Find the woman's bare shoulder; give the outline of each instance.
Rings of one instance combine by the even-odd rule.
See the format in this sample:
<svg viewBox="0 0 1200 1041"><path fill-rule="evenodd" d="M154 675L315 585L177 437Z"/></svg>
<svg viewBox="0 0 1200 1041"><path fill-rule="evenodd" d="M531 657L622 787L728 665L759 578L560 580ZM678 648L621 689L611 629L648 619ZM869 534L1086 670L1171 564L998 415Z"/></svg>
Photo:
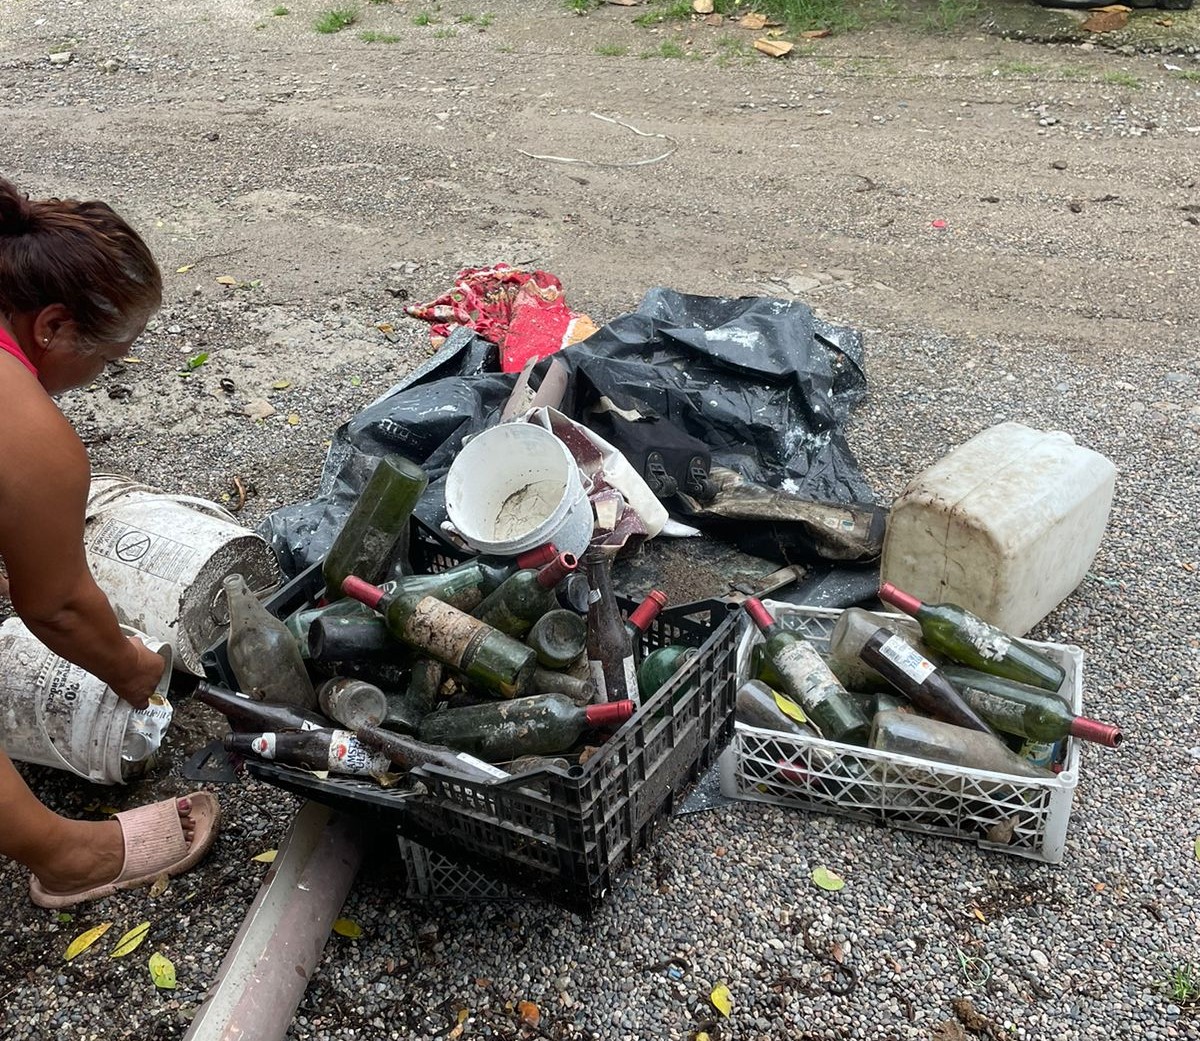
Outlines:
<svg viewBox="0 0 1200 1041"><path fill-rule="evenodd" d="M0 370L0 502L8 502L10 497L26 495L39 488L87 483L89 467L85 448L69 422L33 376L19 366L4 365Z"/></svg>

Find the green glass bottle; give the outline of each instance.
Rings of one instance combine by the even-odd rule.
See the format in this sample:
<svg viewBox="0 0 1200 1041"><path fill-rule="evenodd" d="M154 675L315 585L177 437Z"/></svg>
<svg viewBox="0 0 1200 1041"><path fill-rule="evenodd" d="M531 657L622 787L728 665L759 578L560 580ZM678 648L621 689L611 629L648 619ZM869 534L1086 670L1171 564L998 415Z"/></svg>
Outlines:
<svg viewBox="0 0 1200 1041"><path fill-rule="evenodd" d="M1060 697L1041 688L1031 686L964 667L947 665L941 668L942 675L956 687L965 701L998 730L1049 745L1068 735L1109 747L1119 747L1124 736L1119 728L1087 717L1075 715Z"/></svg>
<svg viewBox="0 0 1200 1041"><path fill-rule="evenodd" d="M812 735L813 731L806 725L807 719L801 707L791 699L773 690L761 681L752 679L743 684L737 691L735 703L735 714L738 722L750 726L793 735Z"/></svg>
<svg viewBox="0 0 1200 1041"><path fill-rule="evenodd" d="M913 617L920 623L924 638L931 648L971 668L1056 692L1065 680L1065 670L1054 661L958 605L950 604L927 604L885 582L879 590L879 598Z"/></svg>
<svg viewBox="0 0 1200 1041"><path fill-rule="evenodd" d="M771 664L779 680L778 689L801 705L811 724L828 740L864 746L870 733L870 721L832 673L811 643L799 635L785 630L757 598L747 598L742 606L764 637L764 656Z"/></svg>
<svg viewBox="0 0 1200 1041"><path fill-rule="evenodd" d="M696 648L678 644L673 644L655 650L646 656L637 670L638 690L643 705L660 690L674 674L697 654ZM682 694L687 688L686 683L678 693Z"/></svg>
<svg viewBox="0 0 1200 1041"><path fill-rule="evenodd" d="M1035 766L1012 752L993 734L965 728L911 713L883 711L875 715L870 738L870 747L907 756L1014 776L1046 779L1054 776L1051 772Z"/></svg>
<svg viewBox="0 0 1200 1041"><path fill-rule="evenodd" d="M384 576L397 544L428 482L428 478L423 469L402 456L393 454L380 459L342 526L322 565L327 590L337 591L346 577L354 575L373 583Z"/></svg>
<svg viewBox="0 0 1200 1041"><path fill-rule="evenodd" d="M352 575L343 582L342 590L381 613L394 636L505 698L514 698L527 687L535 660L533 649L431 595L405 592L403 582L392 595Z"/></svg>
<svg viewBox="0 0 1200 1041"><path fill-rule="evenodd" d="M572 610L556 609L547 612L534 623L526 637L526 642L536 653L539 665L548 669L563 669L575 662L585 652L587 629L583 617Z"/></svg>
<svg viewBox="0 0 1200 1041"><path fill-rule="evenodd" d="M523 569L514 573L480 603L472 613L482 621L511 636L524 636L542 616L557 608L556 588L565 577L576 570L579 563L573 554L563 553L539 569Z"/></svg>

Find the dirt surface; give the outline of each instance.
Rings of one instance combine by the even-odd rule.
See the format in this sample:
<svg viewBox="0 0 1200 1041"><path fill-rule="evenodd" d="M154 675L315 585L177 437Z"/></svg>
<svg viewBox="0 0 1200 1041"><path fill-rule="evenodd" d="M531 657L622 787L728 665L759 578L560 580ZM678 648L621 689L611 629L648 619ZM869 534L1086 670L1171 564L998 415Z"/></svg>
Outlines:
<svg viewBox="0 0 1200 1041"><path fill-rule="evenodd" d="M1140 859L1180 843L1195 784L1173 723L1139 696L1181 697L1196 668L1176 639L1195 625L1175 612L1149 635L1128 621L1130 604L1194 603L1194 515L1176 498L1195 484L1197 320L1200 304L1200 66L1191 43L1147 54L1114 52L1070 32L1061 46L1001 39L994 25L1026 7L1001 3L948 38L888 29L812 41L777 62L751 52L753 33L686 22L637 27L636 10L606 5L581 18L546 0L490 0L485 9L447 1L421 26L416 4L366 4L355 27L328 37L311 29L320 5L294 0L280 16L264 1L15 0L0 6L0 170L32 193L104 197L146 233L168 281L165 306L128 362L62 402L100 468L240 506L247 521L314 493L329 433L430 353L427 332L401 309L444 291L457 268L506 261L540 266L562 277L570 303L602 322L632 308L650 285L721 295L799 295L825 316L866 330L873 398L855 420L850 439L883 502L950 446L1001 417L1064 427L1145 481L1121 486L1110 543L1080 597L1048 620L1040 635L1086 646L1109 709L1175 745L1146 768L1163 810L1131 824L1121 806L1147 789L1117 771L1084 799L1068 863L1076 908L1098 906L1065 927L1103 970L1064 968L1052 1003L1018 969L987 1010L1019 1036L1073 1038L1103 1023L1111 1037L1197 1037L1157 996L1163 965L1128 967L1122 941L1161 960L1195 949L1194 889ZM132 893L63 923L26 905L22 872L0 865L0 892L17 916L0 948L0 1038L180 1038L263 873L249 858L279 842L294 802L264 786L226 786L221 797L228 824L209 864L154 902ZM300 1039L448 1036L450 988L507 968L438 977L439 957L422 957L423 911L395 910L386 886L365 888L350 913L410 938L409 958L377 945L326 956L290 1036ZM912 859L993 890L1034 876L966 849L908 840L826 819L816 830L827 858L860 856L861 918L874 920ZM950 1018L954 955L901 907L877 967L891 982L876 1013L896 1037L917 1038ZM180 970L181 990L145 1001L145 967L109 961L102 951L66 968L60 950L81 927L112 918L128 927L148 917ZM177 764L212 731L202 709L185 705L165 773L121 793L99 791L33 768L30 781L55 807L79 816L187 790ZM841 1004L769 1005L712 1037L841 1037L876 1018L873 989L855 1018ZM684 838L733 852L738 841L769 845L792 815L697 815ZM608 1019L621 991L575 998L589 1037L690 1036L688 1021ZM444 937L485 950L510 934L508 917L431 914ZM703 896L704 915L728 924L756 903L735 887ZM534 992L547 974L531 951L493 1007ZM936 902L959 937L977 899L945 889ZM563 917L541 910L526 917L529 943L558 930ZM693 853L674 829L668 851L683 876ZM608 924L579 934L578 951L612 942ZM1013 935L1034 942L1048 919L1020 917ZM672 897L648 896L650 920L669 920ZM787 839L770 870L805 865ZM1115 646L1135 646L1140 678L1131 679ZM396 43L364 43L361 30L395 34ZM630 886L655 891L645 864ZM1167 908L1156 926L1137 901ZM886 976L899 957L910 977ZM696 570L683 593L702 594Z"/></svg>

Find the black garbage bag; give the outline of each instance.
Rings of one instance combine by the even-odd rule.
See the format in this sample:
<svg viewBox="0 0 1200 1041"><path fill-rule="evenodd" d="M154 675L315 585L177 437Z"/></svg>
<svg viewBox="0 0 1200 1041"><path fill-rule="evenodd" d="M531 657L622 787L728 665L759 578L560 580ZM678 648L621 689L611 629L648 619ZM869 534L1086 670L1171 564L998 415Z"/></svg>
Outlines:
<svg viewBox="0 0 1200 1041"><path fill-rule="evenodd" d="M614 406L630 414L662 419L708 447L712 460L749 480L810 501L870 505L875 501L844 436L844 425L852 406L864 397L867 389L862 341L857 331L820 320L802 302L773 299L699 297L661 288L649 290L636 311L617 318L588 339L540 362L531 381L537 385L553 359L568 367L571 382L560 410L582 423ZM314 500L276 510L260 526L289 575L322 558L379 455L396 452L426 467L431 481L415 513L434 529L444 520L444 477L464 438L496 423L517 377L499 372L495 346L459 328L431 360L336 431L325 462L319 494Z"/></svg>

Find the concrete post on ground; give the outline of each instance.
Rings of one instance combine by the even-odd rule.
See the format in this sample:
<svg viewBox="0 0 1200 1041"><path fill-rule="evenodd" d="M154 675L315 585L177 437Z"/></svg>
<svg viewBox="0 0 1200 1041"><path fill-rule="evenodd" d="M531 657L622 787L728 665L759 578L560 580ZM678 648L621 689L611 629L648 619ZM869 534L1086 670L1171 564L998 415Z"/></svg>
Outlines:
<svg viewBox="0 0 1200 1041"><path fill-rule="evenodd" d="M319 804L307 802L296 816L272 866L183 1041L281 1041L287 1031L364 857L364 835L358 823Z"/></svg>

